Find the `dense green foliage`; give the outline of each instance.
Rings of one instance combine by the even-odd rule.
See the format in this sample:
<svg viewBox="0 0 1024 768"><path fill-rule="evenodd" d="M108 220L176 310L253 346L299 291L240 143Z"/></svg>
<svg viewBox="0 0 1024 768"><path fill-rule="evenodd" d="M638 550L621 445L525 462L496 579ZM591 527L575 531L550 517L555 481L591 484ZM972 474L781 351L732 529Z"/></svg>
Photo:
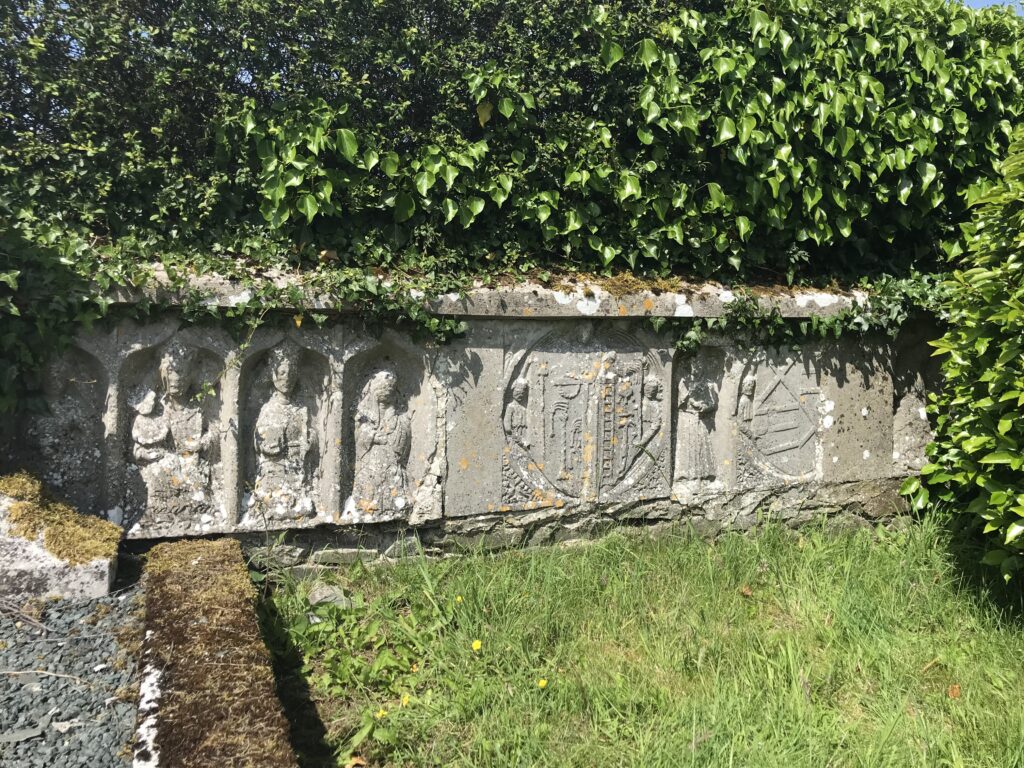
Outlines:
<svg viewBox="0 0 1024 768"><path fill-rule="evenodd" d="M954 252L969 189L992 175L1013 119L1021 114L1022 22L1008 10L973 11L938 0L727 2L703 0L683 9L667 0L627 0L603 6L571 0L539 4L525 0L329 1L54 2L15 0L0 17L0 193L19 220L57 222L104 243L163 251L195 246L252 262L273 251L277 261L401 268L426 273L482 268L493 261L686 272L726 277L856 274L934 264L942 244Z"/></svg>
<svg viewBox="0 0 1024 768"><path fill-rule="evenodd" d="M946 535L933 518L902 532L807 530L800 535L774 527L754 535L728 534L713 542L667 534L655 541L617 535L583 547L544 549L352 570L332 576L351 598L351 605L309 604L310 582L282 585L264 603L264 628L277 658L281 693L290 706L313 699L337 763L315 752L323 732L294 730L307 765L347 765L351 749L373 766L558 766L756 766L760 768L819 768L826 766L1009 768L1024 762L1024 711L1017 705L1023 677L1024 632L965 584ZM996 583L991 594L1013 599L1019 613L1021 595Z"/></svg>
<svg viewBox="0 0 1024 768"><path fill-rule="evenodd" d="M456 291L471 276L573 270L711 276L730 282L829 279L932 271L945 253L958 254L966 203L984 190L1024 104L1021 81L1024 22L1008 10L973 11L942 0L777 0L698 0L684 8L669 0L624 0L600 6L578 0L349 0L238 0L88 0L12 0L0 6L0 270L6 293L0 308L0 410L14 402L40 352L58 345L77 319L102 311L96 288L142 281L155 262L183 285L193 273L213 271L252 280L276 269L300 273L322 292L365 311L403 315L438 333L451 329L425 314L409 290ZM253 323L294 300L263 282L241 314Z"/></svg>
<svg viewBox="0 0 1024 768"><path fill-rule="evenodd" d="M922 477L909 479L903 488L921 509L931 501L970 517L989 535L992 547L984 561L999 566L1007 577L1024 567L1024 389L1024 129L1020 130L1002 169L1004 182L980 201L971 230L971 250L963 268L954 272L949 279L947 309L951 328L934 346L945 356L942 367L944 384L930 408L937 421L937 440L928 448L930 463L922 469Z"/></svg>

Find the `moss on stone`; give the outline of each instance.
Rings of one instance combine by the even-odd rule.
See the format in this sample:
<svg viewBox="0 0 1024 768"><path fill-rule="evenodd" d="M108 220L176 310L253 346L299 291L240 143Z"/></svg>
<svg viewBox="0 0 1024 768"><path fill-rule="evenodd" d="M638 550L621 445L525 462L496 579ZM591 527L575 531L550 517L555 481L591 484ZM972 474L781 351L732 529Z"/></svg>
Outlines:
<svg viewBox="0 0 1024 768"><path fill-rule="evenodd" d="M46 500L46 493L42 482L37 478L26 472L22 471L0 478L0 494L8 496L18 501L40 504Z"/></svg>
<svg viewBox="0 0 1024 768"><path fill-rule="evenodd" d="M237 540L225 539L174 542L157 545L148 553L145 572L146 620L145 658L162 672L156 741L161 766L168 768L195 768L199 766L235 766L239 768L293 768L298 764L288 738L288 724L278 701L269 653L263 643L255 613L256 594Z"/></svg>
<svg viewBox="0 0 1024 768"><path fill-rule="evenodd" d="M77 565L99 559L115 558L123 530L117 525L93 516L80 514L68 504L54 500L40 480L24 472L0 478L0 493L15 499L7 511L8 534L33 541L42 537L43 546L49 553L71 565Z"/></svg>

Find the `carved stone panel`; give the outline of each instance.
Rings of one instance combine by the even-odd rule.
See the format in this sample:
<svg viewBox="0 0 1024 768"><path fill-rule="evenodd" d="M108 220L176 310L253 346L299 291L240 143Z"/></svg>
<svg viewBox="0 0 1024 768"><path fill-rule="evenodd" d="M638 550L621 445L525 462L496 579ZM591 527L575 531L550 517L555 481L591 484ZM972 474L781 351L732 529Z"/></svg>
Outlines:
<svg viewBox="0 0 1024 768"><path fill-rule="evenodd" d="M46 411L29 417L23 425L27 451L26 465L59 493L85 511L98 511L103 501L103 484L105 448L103 437L103 415L107 386L107 375L100 362L90 354L73 346L60 358L54 360L46 367L42 381L42 393Z"/></svg>
<svg viewBox="0 0 1024 768"><path fill-rule="evenodd" d="M740 485L761 485L781 481L803 481L813 479L819 470L820 386L814 373L806 369L807 361L800 362L794 355L748 362L733 383L735 389L734 429L736 437L735 457L737 477Z"/></svg>
<svg viewBox="0 0 1024 768"><path fill-rule="evenodd" d="M438 382L430 373L433 357L423 350L417 350L396 334L387 335L353 358L346 369L346 398L348 403L342 440L347 471L343 484L346 489L340 521L344 523L377 522L399 519L417 523L440 517L444 458L444 431L438 423L444 416L437 403L445 396L438 389Z"/></svg>
<svg viewBox="0 0 1024 768"><path fill-rule="evenodd" d="M144 530L150 537L167 533L201 532L217 525L226 514L220 504L220 475L214 470L218 466L221 443L220 418L221 402L219 385L224 363L210 350L197 346L192 339L176 337L160 349L131 362L125 394L128 404L129 426L125 460L128 473L124 504L126 524Z"/></svg>
<svg viewBox="0 0 1024 768"><path fill-rule="evenodd" d="M252 367L248 369L240 450L245 466L245 494L242 500L242 524L246 527L276 527L309 521L320 513L323 502L320 497L321 481L326 468L321 465L325 444L329 438L326 417L331 379L327 358L286 339L259 356Z"/></svg>
<svg viewBox="0 0 1024 768"><path fill-rule="evenodd" d="M651 498L668 494L668 399L665 391L666 367L659 355L626 331L584 323L567 330L557 329L546 334L524 351L506 350L504 397L501 421L505 444L502 460L502 504L510 508L531 509L540 506L562 506L569 502L615 500L621 498Z"/></svg>

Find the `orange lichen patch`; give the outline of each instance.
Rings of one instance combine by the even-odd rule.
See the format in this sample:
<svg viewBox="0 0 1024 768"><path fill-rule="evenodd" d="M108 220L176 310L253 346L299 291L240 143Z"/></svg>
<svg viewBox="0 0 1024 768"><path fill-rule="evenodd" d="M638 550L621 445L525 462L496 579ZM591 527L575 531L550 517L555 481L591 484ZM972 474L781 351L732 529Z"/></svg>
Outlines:
<svg viewBox="0 0 1024 768"><path fill-rule="evenodd" d="M16 500L8 510L7 521L10 535L32 541L42 538L43 547L54 556L72 565L76 565L100 559L110 560L116 557L122 531L121 527L97 517L80 514L67 504L54 500L40 481L27 473L21 473L0 478L0 492Z"/></svg>
<svg viewBox="0 0 1024 768"><path fill-rule="evenodd" d="M629 313L627 307L623 304L618 304L618 316L625 316Z"/></svg>
<svg viewBox="0 0 1024 768"><path fill-rule="evenodd" d="M467 471L470 466L470 461L464 457L459 459L458 464L462 471Z"/></svg>
<svg viewBox="0 0 1024 768"><path fill-rule="evenodd" d="M533 309L529 307L525 307L522 312L523 316L532 316L534 312L534 310Z"/></svg>
<svg viewBox="0 0 1024 768"><path fill-rule="evenodd" d="M643 308L646 312L651 312L654 307L654 301L649 297L645 298L642 304Z"/></svg>

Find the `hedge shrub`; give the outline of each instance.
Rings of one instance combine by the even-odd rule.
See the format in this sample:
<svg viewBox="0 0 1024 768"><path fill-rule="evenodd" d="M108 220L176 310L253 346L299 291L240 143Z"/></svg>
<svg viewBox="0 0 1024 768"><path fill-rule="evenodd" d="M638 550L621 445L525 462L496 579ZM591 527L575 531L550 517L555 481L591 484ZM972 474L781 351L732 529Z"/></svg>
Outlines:
<svg viewBox="0 0 1024 768"><path fill-rule="evenodd" d="M430 275L486 268L491 263L702 274L726 279L811 277L931 269L945 252L957 254L968 197L992 178L1022 104L1022 20L1008 10L973 11L945 0L696 0L623 0L600 6L580 0L305 0L95 0L69 3L11 0L0 12L0 199L31 232L57 227L119 252L200 250L233 264L272 257L299 263L398 268Z"/></svg>
<svg viewBox="0 0 1024 768"><path fill-rule="evenodd" d="M955 271L947 282L950 331L934 344L943 358L944 385L929 407L937 422L937 440L928 448L929 462L922 470L922 477L909 479L903 487L919 509L932 502L966 515L988 534L991 547L983 560L999 567L1006 576L1024 567L1024 380L1024 127L1020 128L1002 171L1004 181L981 200L970 229L971 249L963 269Z"/></svg>

